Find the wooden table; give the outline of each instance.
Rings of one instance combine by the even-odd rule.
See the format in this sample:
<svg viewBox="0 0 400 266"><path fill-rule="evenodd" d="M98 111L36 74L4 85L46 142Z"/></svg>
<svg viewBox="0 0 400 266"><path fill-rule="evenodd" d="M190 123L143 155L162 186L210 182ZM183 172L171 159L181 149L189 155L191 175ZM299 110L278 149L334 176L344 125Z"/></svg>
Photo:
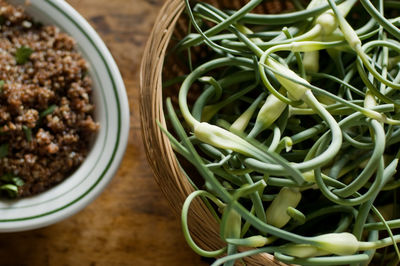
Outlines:
<svg viewBox="0 0 400 266"><path fill-rule="evenodd" d="M156 184L146 159L141 136L139 116L139 74L140 62L146 41L158 12L165 0L66 0L82 14L99 33L115 58L124 79L128 94L131 111L131 127L128 146L125 157L117 174L111 183L97 200L77 215L55 225L33 231L0 235L0 265L41 265L60 265L108 265L169 265L173 266L186 265L208 265L187 246L182 234L179 220L172 211Z"/></svg>

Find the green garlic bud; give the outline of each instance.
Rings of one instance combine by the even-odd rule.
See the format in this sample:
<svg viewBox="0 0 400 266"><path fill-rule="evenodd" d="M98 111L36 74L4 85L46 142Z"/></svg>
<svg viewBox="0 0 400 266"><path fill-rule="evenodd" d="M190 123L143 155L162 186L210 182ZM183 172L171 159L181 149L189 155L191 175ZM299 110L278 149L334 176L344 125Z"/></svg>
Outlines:
<svg viewBox="0 0 400 266"><path fill-rule="evenodd" d="M269 128L281 115L286 108L287 105L272 94L270 94L267 98L264 104L261 108L257 116L256 120L256 124L260 126L263 130Z"/></svg>
<svg viewBox="0 0 400 266"><path fill-rule="evenodd" d="M302 173L302 175L305 181L309 183L313 183L317 182L315 180L315 175L313 170L310 171Z"/></svg>
<svg viewBox="0 0 400 266"><path fill-rule="evenodd" d="M282 228L284 226L290 221L291 217L287 213L288 207L296 208L300 201L302 196L298 190L291 188L283 187L278 194L269 207L266 212L267 223L274 226L278 228Z"/></svg>
<svg viewBox="0 0 400 266"><path fill-rule="evenodd" d="M299 258L306 258L320 256L329 255L330 253L308 244L289 244L282 246L280 249L281 252L287 255Z"/></svg>
<svg viewBox="0 0 400 266"><path fill-rule="evenodd" d="M257 236L252 236L247 238L241 239L226 239L227 243L239 246L242 246L255 248L262 247L268 244L270 241L269 239L260 235L255 235Z"/></svg>
<svg viewBox="0 0 400 266"><path fill-rule="evenodd" d="M250 106L240 117L236 119L234 123L230 126L230 131L235 132L243 132L246 128L258 106L262 100L265 96L265 95L263 92Z"/></svg>
<svg viewBox="0 0 400 266"><path fill-rule="evenodd" d="M317 73L319 70L319 51L310 51L312 52L308 52L304 53L303 60L303 64L304 68L307 73Z"/></svg>
<svg viewBox="0 0 400 266"><path fill-rule="evenodd" d="M226 226L224 233L224 237L227 238L239 238L241 233L241 217L239 213L232 209L230 209L229 213L226 215L228 215L227 219Z"/></svg>
<svg viewBox="0 0 400 266"><path fill-rule="evenodd" d="M359 247L359 243L357 239L353 234L346 232L342 233L334 233L326 234L314 237L314 241L316 241L320 249L327 251L333 254L342 256L347 255L353 255L358 251Z"/></svg>
<svg viewBox="0 0 400 266"><path fill-rule="evenodd" d="M366 93L364 101L364 107L367 108L371 109L372 108L376 106L377 104L376 100L373 94L368 90Z"/></svg>
<svg viewBox="0 0 400 266"><path fill-rule="evenodd" d="M333 11L331 9L326 11L319 16L318 16L316 20L316 24L319 24L321 27L322 34L325 36L331 35L337 28L339 24ZM348 1L344 1L342 4L338 5L338 9L341 14L345 17L350 11L351 9L357 1L358 0L350 0Z"/></svg>
<svg viewBox="0 0 400 266"><path fill-rule="evenodd" d="M325 35L329 35L334 31L335 31L338 26L338 22L337 22L336 18L333 13L330 10L320 15L316 20L316 24L320 25L322 34Z"/></svg>
<svg viewBox="0 0 400 266"><path fill-rule="evenodd" d="M301 100L309 89L306 87L290 80L278 74L274 75L277 79L293 98L295 100ZM278 73L282 73L282 75L287 76L302 83L307 84L309 83L304 79L300 77L286 66L276 61L271 58L268 58L267 63L267 65L273 69Z"/></svg>
<svg viewBox="0 0 400 266"><path fill-rule="evenodd" d="M248 151L251 146L248 142L236 135L231 132L217 126L213 125L203 122L194 124L194 136L201 141L216 147L230 150L235 151L244 155L251 156L253 155Z"/></svg>

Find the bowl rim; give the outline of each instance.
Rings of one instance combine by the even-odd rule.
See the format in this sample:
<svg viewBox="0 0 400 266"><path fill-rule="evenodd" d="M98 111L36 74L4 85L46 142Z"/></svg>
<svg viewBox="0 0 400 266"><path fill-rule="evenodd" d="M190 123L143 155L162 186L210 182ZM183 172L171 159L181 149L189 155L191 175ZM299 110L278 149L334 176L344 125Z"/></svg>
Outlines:
<svg viewBox="0 0 400 266"><path fill-rule="evenodd" d="M87 39L94 48L104 64L113 87L112 90L115 96L115 100L118 123L115 138L115 144L107 164L103 166L100 176L96 176L96 180L93 184L77 197L62 206L50 211L43 210L41 214L32 216L22 217L11 219L2 219L0 215L0 232L12 232L28 230L43 227L57 222L73 215L80 211L98 196L112 179L118 168L121 162L127 146L129 131L129 115L130 117L128 99L124 83L118 68L111 54L104 43L96 32L85 19L66 2L62 0L44 0L44 2L64 15ZM0 214L1 214L8 211L0 208ZM30 3L35 6L35 1ZM100 94L105 93L101 90ZM94 70L97 67L92 66ZM105 97L104 95L99 98Z"/></svg>

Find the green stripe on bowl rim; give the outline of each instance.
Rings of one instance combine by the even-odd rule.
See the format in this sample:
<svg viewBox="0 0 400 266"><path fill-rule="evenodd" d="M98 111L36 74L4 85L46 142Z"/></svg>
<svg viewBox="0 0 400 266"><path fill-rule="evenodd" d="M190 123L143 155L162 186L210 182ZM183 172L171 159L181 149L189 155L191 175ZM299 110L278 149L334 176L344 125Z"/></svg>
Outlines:
<svg viewBox="0 0 400 266"><path fill-rule="evenodd" d="M118 96L116 83L106 59L98 47L86 31L68 14L58 6L51 0L44 0L46 2L61 13L76 26L79 30L87 39L92 45L95 49L105 66L108 74L112 83L113 91L115 95L117 107L118 120L116 144L115 143L114 149L108 163L102 173L93 185L86 191L81 195L75 199L68 203L63 206L51 211L44 213L32 216L12 219L0 219L0 223L4 223L20 221L24 221L31 220L47 216L61 211L75 204L81 200L87 195L100 183L111 166L113 161L115 157L120 144L121 130L121 105L120 100Z"/></svg>

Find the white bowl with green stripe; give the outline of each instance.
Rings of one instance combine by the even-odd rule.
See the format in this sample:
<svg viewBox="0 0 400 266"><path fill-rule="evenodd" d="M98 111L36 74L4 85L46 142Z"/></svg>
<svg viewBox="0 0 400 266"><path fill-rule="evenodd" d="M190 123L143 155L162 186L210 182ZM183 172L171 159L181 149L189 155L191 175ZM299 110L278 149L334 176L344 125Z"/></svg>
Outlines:
<svg viewBox="0 0 400 266"><path fill-rule="evenodd" d="M89 154L80 168L63 182L47 191L36 196L10 201L0 200L0 232L11 232L27 230L46 226L55 223L72 215L81 210L97 197L113 177L123 157L127 143L129 128L129 107L124 84L118 69L110 53L101 39L90 25L70 6L64 0L33 0L25 9L34 19L43 23L55 25L73 37L77 42L78 48L90 65L90 72L93 82L93 100L96 106L96 119L100 124L100 129ZM8 0L13 4L24 4L26 0Z"/></svg>

